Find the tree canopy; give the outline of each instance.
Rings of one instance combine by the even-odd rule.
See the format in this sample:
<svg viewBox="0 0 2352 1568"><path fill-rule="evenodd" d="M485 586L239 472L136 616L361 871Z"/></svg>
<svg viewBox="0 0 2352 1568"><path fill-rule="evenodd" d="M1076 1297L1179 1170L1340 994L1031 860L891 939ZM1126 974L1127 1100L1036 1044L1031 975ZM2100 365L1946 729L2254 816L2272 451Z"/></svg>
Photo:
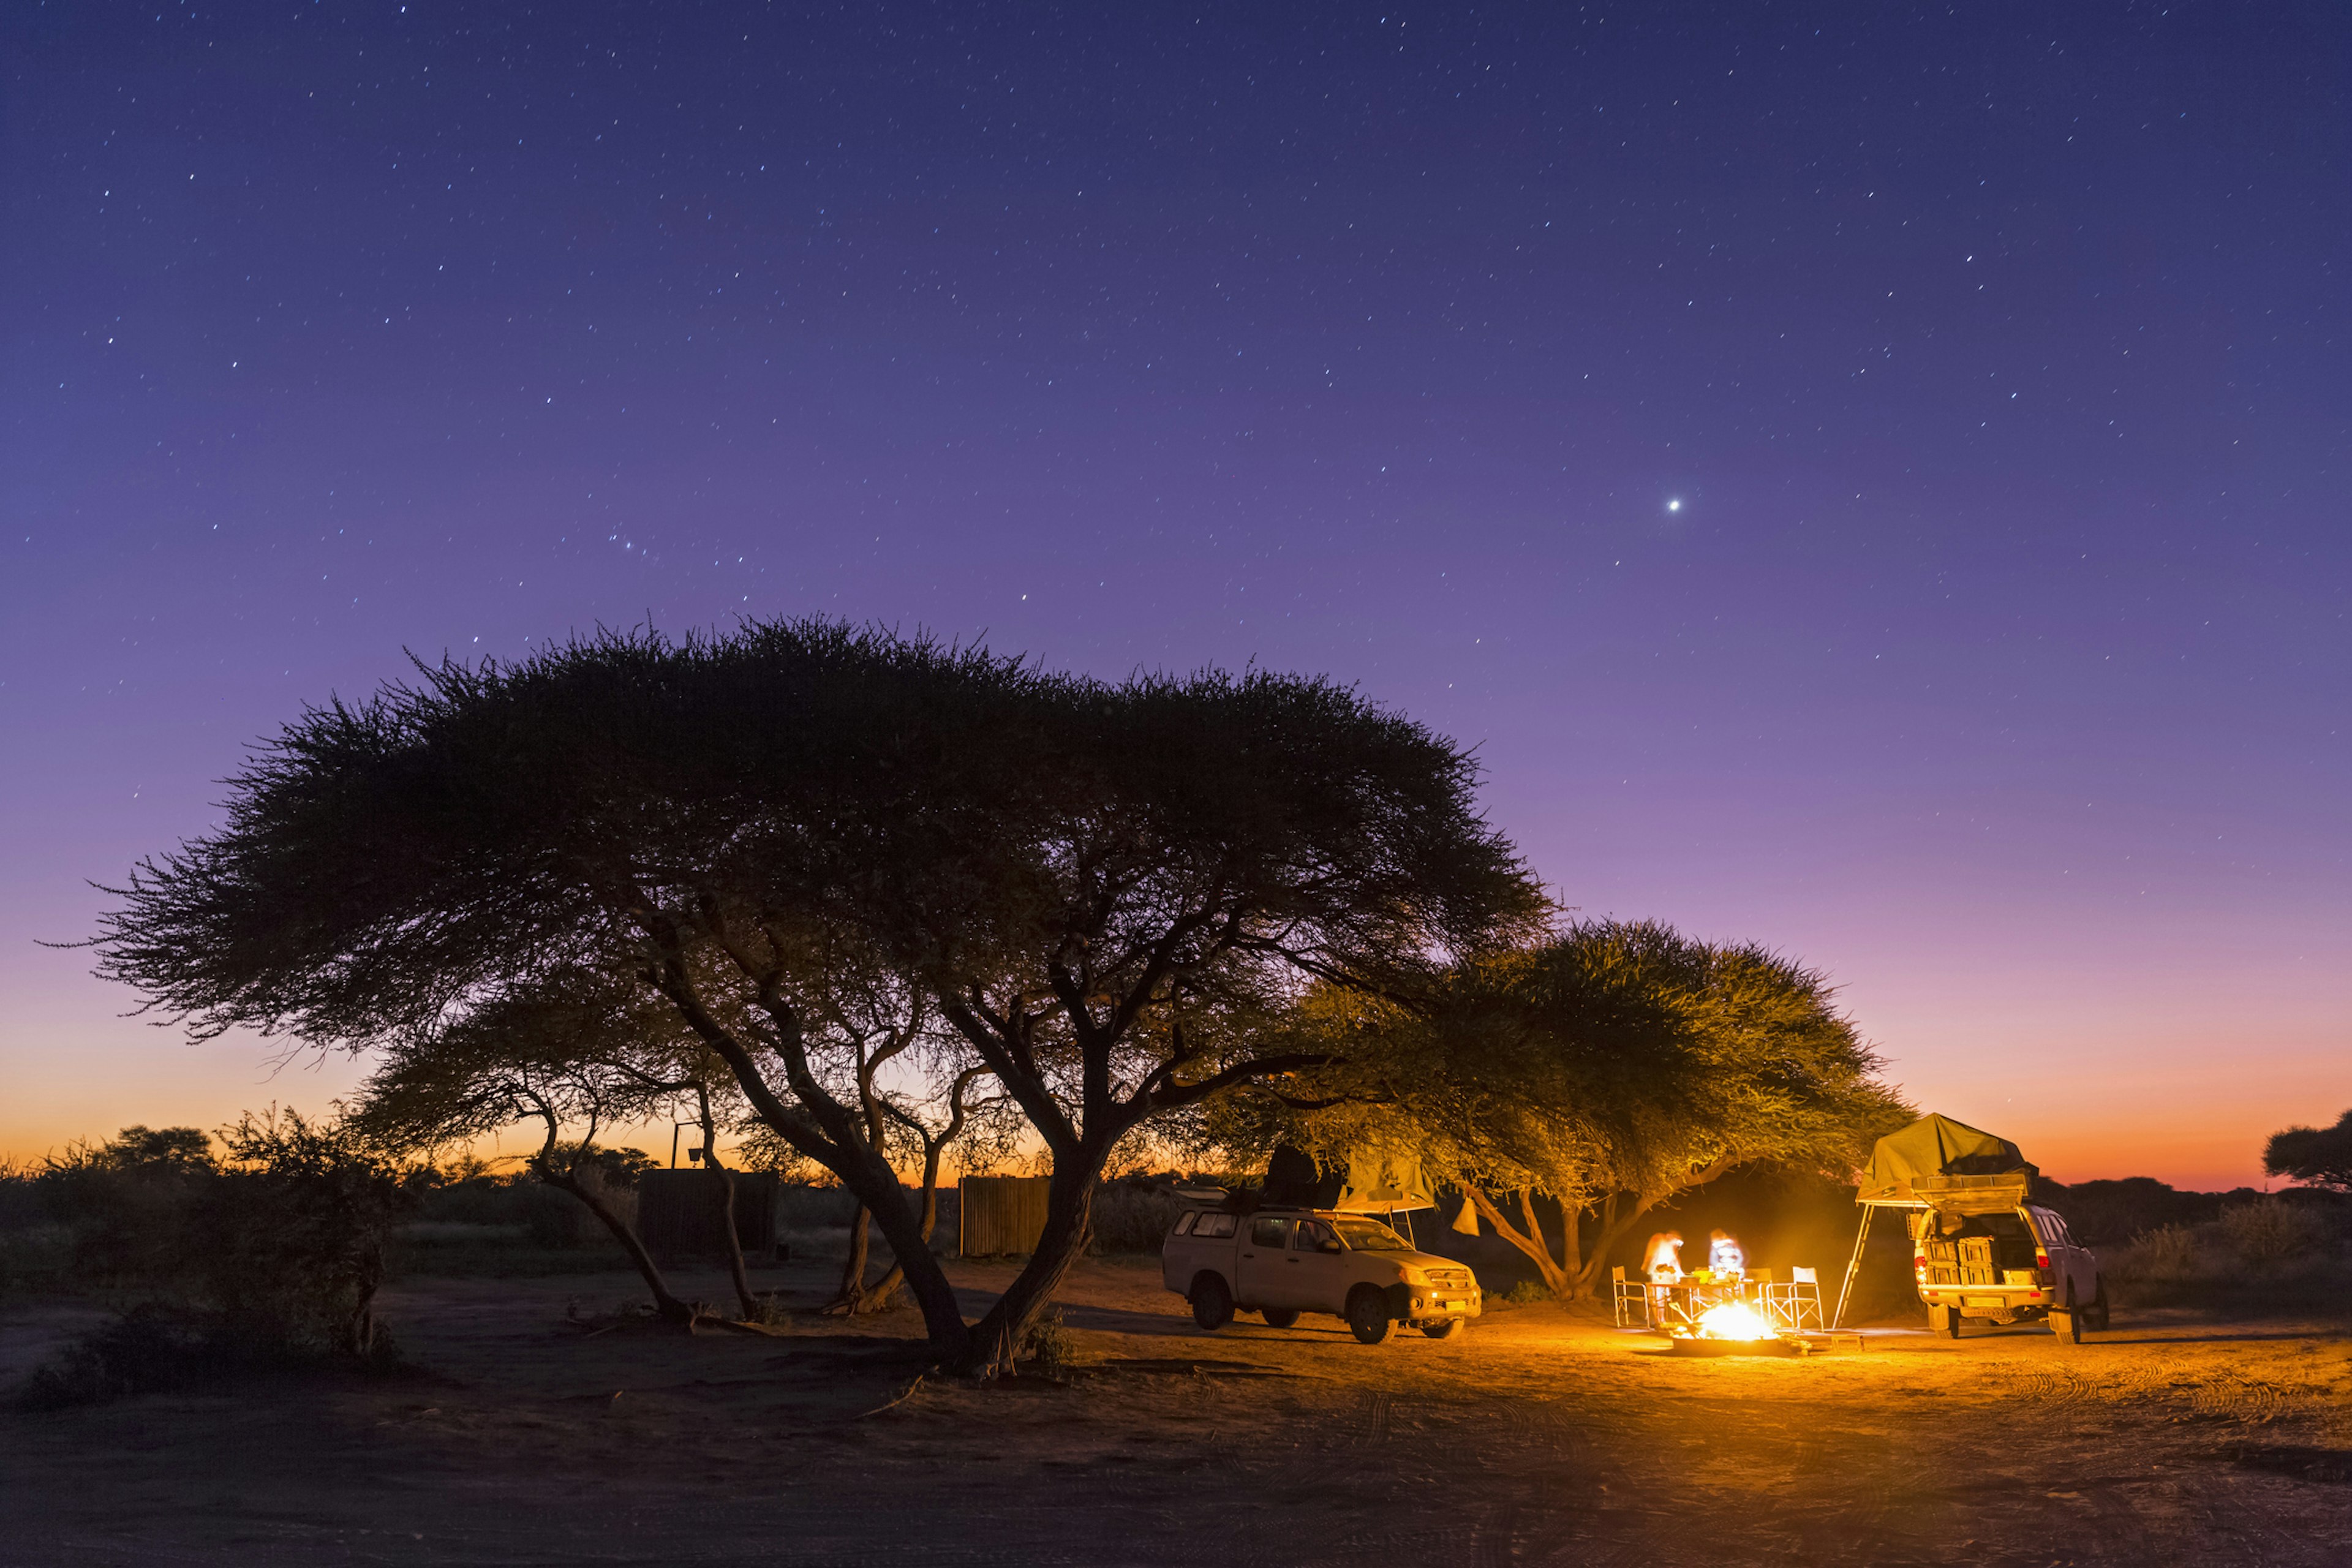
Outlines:
<svg viewBox="0 0 2352 1568"><path fill-rule="evenodd" d="M2347 1110L2331 1128L2291 1127L2270 1136L2263 1153L2265 1173L2273 1176L2285 1176L2311 1185L2352 1192L2352 1110Z"/></svg>
<svg viewBox="0 0 2352 1568"><path fill-rule="evenodd" d="M1758 945L1704 943L1654 922L1580 922L1546 942L1456 965L1409 1005L1332 994L1308 1009L1309 1029L1343 1065L1309 1075L1289 1106L1261 1099L1255 1110L1264 1125L1330 1152L1360 1139L1419 1147L1431 1179L1459 1184L1487 1225L1538 1263L1551 1288L1566 1297L1588 1291L1611 1247L1659 1202L1744 1165L1765 1164L1849 1176L1881 1134L1912 1119L1818 973ZM1538 1193L1556 1199L1567 1218L1555 1252L1532 1201Z"/></svg>
<svg viewBox="0 0 2352 1568"><path fill-rule="evenodd" d="M970 648L822 621L752 623L724 637L603 633L515 663L441 664L360 702L307 710L231 781L224 828L140 866L100 933L100 968L201 1037L240 1026L363 1052L451 1037L452 1026L574 973L604 976L662 1005L729 1068L752 1112L790 1146L836 1173L876 1215L945 1355L999 1364L1084 1242L1091 1188L1112 1148L1137 1126L1247 1083L1317 1065L1316 1054L1259 1049L1220 1019L1277 1005L1305 979L1376 994L1529 929L1542 901L1511 848L1475 811L1475 767L1462 749L1328 681L1250 671L1093 682ZM906 975L1036 1130L1055 1165L1046 1238L977 1333L967 1331L866 1114L824 1057L825 1002L847 973Z"/></svg>

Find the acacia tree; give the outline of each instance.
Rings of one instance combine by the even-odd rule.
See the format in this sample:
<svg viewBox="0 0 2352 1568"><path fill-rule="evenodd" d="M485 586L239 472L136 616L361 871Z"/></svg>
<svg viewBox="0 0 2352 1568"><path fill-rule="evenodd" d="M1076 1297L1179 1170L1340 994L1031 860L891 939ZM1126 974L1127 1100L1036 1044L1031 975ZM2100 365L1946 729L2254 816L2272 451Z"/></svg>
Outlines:
<svg viewBox="0 0 2352 1568"><path fill-rule="evenodd" d="M2265 1146L2264 1168L2267 1174L2292 1178L2310 1185L2352 1192L2352 1110L2348 1110L2330 1128L2291 1127L2271 1135Z"/></svg>
<svg viewBox="0 0 2352 1568"><path fill-rule="evenodd" d="M1565 1300L1590 1294L1612 1249L1658 1205L1745 1165L1768 1164L1848 1175L1878 1137L1912 1119L1910 1109L1875 1077L1877 1059L1836 1009L1822 975L1757 945L1702 943L1655 922L1582 922L1544 944L1458 966L1406 1007L1325 996L1307 1015L1311 1032L1353 1040L1333 1047L1348 1065L1312 1076L1308 1110L1261 1108L1258 1122L1328 1152L1363 1138L1419 1148L1432 1179L1457 1184L1490 1230L1534 1261L1548 1287ZM1547 1234L1536 1198L1556 1199L1563 1217L1557 1241Z"/></svg>
<svg viewBox="0 0 2352 1568"><path fill-rule="evenodd" d="M1472 808L1473 764L1458 748L1326 682L1257 673L1100 683L1048 676L1017 660L825 622L752 624L724 638L605 634L511 664L441 665L367 701L306 711L232 781L226 827L138 868L100 934L100 973L131 984L200 1037L241 1025L362 1051L467 1015L478 999L563 965L618 977L663 1000L730 1069L752 1114L789 1146L836 1173L889 1242L941 1359L967 1371L1002 1367L1085 1243L1092 1188L1110 1151L1133 1129L1247 1083L1318 1064L1318 1055L1252 1050L1205 1022L1309 977L1374 988L1521 929L1540 905L1513 851ZM825 970L808 957L836 943L911 976L1043 1139L1055 1165L1045 1229L1028 1266L977 1327L968 1327L861 1103L828 1082L816 1037Z"/></svg>

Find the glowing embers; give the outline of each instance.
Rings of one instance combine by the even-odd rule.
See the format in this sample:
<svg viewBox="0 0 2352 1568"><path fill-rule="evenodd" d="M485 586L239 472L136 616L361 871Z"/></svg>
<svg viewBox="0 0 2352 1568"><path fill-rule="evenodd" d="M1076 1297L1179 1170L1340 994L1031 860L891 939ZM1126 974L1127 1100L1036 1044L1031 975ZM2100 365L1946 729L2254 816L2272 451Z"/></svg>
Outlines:
<svg viewBox="0 0 2352 1568"><path fill-rule="evenodd" d="M1742 1301L1726 1301L1701 1312L1695 1325L1679 1325L1673 1330L1671 1346L1674 1353L1688 1355L1785 1354L1793 1352L1795 1342L1781 1336L1766 1316Z"/></svg>

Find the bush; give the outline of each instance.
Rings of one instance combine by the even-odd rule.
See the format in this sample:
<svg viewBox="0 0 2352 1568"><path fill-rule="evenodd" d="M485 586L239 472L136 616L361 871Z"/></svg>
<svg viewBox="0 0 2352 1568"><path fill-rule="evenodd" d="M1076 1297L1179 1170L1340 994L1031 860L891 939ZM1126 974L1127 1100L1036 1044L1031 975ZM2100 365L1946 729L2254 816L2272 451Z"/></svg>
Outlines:
<svg viewBox="0 0 2352 1568"><path fill-rule="evenodd" d="M1057 1380L1066 1375L1075 1364L1076 1343L1058 1307L1047 1306L1033 1321L1024 1344L1024 1354L1020 1358L1038 1375Z"/></svg>
<svg viewBox="0 0 2352 1568"><path fill-rule="evenodd" d="M54 1224L37 1224L0 1230L0 1293L55 1290L66 1285L72 1278L74 1237L68 1226Z"/></svg>
<svg viewBox="0 0 2352 1568"><path fill-rule="evenodd" d="M2299 1202L2273 1198L2224 1207L2216 1219L2196 1226L2168 1226L2145 1233L2133 1242L2101 1253L2103 1272L2118 1299L2132 1306L2182 1305L2254 1311L2338 1308L2352 1293L2352 1276L2326 1213Z"/></svg>
<svg viewBox="0 0 2352 1568"><path fill-rule="evenodd" d="M2163 1288L2179 1287L2196 1279L2203 1270L2201 1250L2196 1232L2184 1226L2167 1226L2147 1232L2123 1247L2111 1249L2105 1258L2102 1273L2122 1286Z"/></svg>
<svg viewBox="0 0 2352 1568"><path fill-rule="evenodd" d="M294 1352L368 1356L377 1345L372 1302L383 1278L385 1243L394 1223L414 1206L414 1175L371 1154L341 1126L273 1110L223 1130L226 1159L215 1155L212 1141L198 1130L130 1128L104 1145L78 1144L46 1163L34 1181L58 1230L30 1248L12 1242L5 1256L13 1277L22 1254L65 1253L79 1282L143 1303L58 1374L77 1387L120 1388L146 1380L151 1363L231 1364L257 1344L281 1346Z"/></svg>
<svg viewBox="0 0 2352 1568"><path fill-rule="evenodd" d="M34 1372L11 1400L23 1410L51 1411L141 1394L199 1388L268 1373L320 1366L330 1359L319 1346L289 1337L287 1318L281 1314L204 1312L149 1302L79 1337L58 1356ZM382 1369L396 1365L397 1357L388 1335L376 1334L362 1364Z"/></svg>
<svg viewBox="0 0 2352 1568"><path fill-rule="evenodd" d="M2333 1238L2322 1218L2311 1210L2276 1199L2222 1208L2214 1227L2219 1240L2242 1268L2256 1274L2270 1274L2291 1262L2302 1262L2324 1255Z"/></svg>
<svg viewBox="0 0 2352 1568"><path fill-rule="evenodd" d="M1155 1187L1117 1181L1098 1187L1092 1204L1089 1248L1097 1254L1159 1256L1165 1238L1186 1205L1171 1194Z"/></svg>
<svg viewBox="0 0 2352 1568"><path fill-rule="evenodd" d="M859 1202L847 1188L836 1185L786 1184L778 1191L778 1223L780 1230L799 1231L849 1228Z"/></svg>

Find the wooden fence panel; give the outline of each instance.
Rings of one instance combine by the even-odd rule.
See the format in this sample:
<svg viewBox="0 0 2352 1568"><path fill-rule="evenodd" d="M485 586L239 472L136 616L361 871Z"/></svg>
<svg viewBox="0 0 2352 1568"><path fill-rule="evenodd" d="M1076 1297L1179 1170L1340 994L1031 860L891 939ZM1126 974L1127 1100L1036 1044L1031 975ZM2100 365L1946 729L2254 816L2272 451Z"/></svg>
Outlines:
<svg viewBox="0 0 2352 1568"><path fill-rule="evenodd" d="M1042 1234L1046 1210L1050 1177L964 1176L960 1184L959 1252L964 1258L1033 1253Z"/></svg>

